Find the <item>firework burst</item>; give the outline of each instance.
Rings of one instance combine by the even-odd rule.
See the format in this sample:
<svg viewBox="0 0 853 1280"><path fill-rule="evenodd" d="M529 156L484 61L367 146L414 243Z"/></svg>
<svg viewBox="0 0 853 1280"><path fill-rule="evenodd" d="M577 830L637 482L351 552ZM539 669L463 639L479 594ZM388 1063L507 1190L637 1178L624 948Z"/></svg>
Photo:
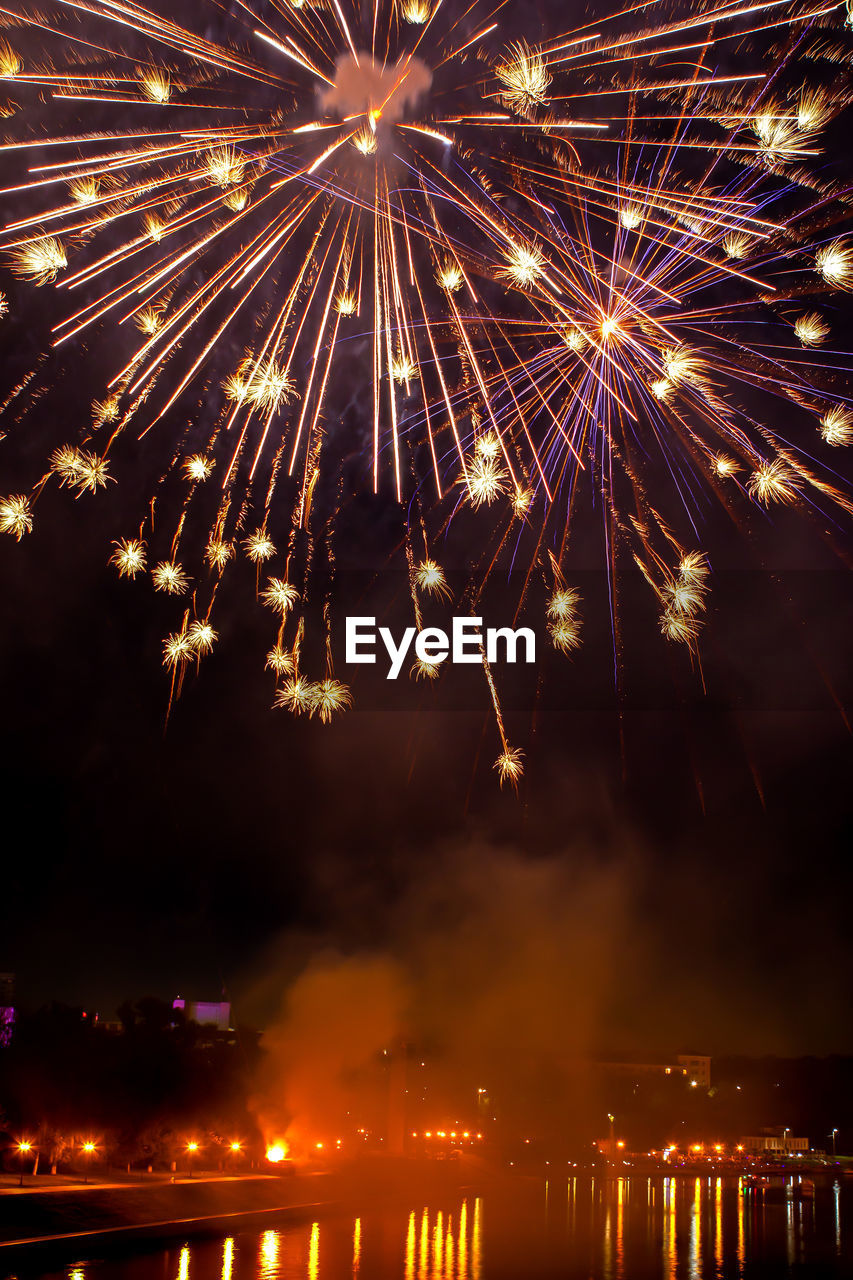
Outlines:
<svg viewBox="0 0 853 1280"><path fill-rule="evenodd" d="M88 3L24 10L14 19L27 41L0 44L0 74L22 99L7 126L0 250L13 275L57 298L46 379L98 342L112 362L75 445L58 446L28 491L0 501L0 530L22 538L51 481L80 495L105 489L114 455L127 447L136 465L159 446L148 510L127 516L132 535L115 539L111 562L122 577L148 576L155 592L192 596L192 607L163 644L173 684L217 639L209 618L234 563L248 559L277 633L265 664L276 680L275 705L328 722L352 697L331 671L331 597L321 605L326 674L315 682L299 671L317 558L334 570L334 529L352 454L360 454L357 482L400 509L416 621L424 598L447 599L447 580L429 548L435 530L472 513L500 544L469 589L476 599L500 559L529 553L530 580L540 580L552 646L568 655L581 643L580 597L567 585L576 521L590 519L584 496L604 515L607 574L638 566L659 602L662 633L696 653L709 591L708 560L694 546L705 498L767 510L776 504L852 507L832 471L808 450L851 443L851 410L828 347L833 296L853 289L853 249L837 188L814 171L824 129L845 106L846 89L828 73L804 84L804 68L826 59L826 32L843 41L844 6L823 9L806 0L709 8L652 3L592 24L513 40L527 15L446 0L341 0L209 13L188 3L179 20L155 7ZM483 662L502 749L495 767L502 783L519 784L523 754L508 743L493 671ZM22 422L38 399L26 379L7 401L6 415ZM774 424L792 414L809 421L803 448ZM341 411L353 392L361 408L355 431ZM438 664L419 661L413 678L433 678ZM354 352L362 385L351 387Z"/></svg>

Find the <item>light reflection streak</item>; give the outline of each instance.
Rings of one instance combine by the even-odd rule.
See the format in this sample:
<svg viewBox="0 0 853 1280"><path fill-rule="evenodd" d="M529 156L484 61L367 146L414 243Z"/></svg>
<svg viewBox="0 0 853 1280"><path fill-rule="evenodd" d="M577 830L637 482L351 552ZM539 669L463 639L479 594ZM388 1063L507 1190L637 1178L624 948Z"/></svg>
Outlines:
<svg viewBox="0 0 853 1280"><path fill-rule="evenodd" d="M701 1251L702 1244L701 1233L701 1179L696 1177L694 1187L694 1193L690 1219L689 1270L690 1280L700 1280L702 1274Z"/></svg>
<svg viewBox="0 0 853 1280"><path fill-rule="evenodd" d="M481 1280L482 1274L482 1201L480 1197L476 1197L474 1203L473 1227L472 1236L472 1263L471 1270L472 1280Z"/></svg>
<svg viewBox="0 0 853 1280"><path fill-rule="evenodd" d="M419 1246L418 1280L426 1280L429 1255L429 1214L426 1208L422 1211Z"/></svg>
<svg viewBox="0 0 853 1280"><path fill-rule="evenodd" d="M227 1237L223 1244L223 1251L221 1273L221 1280L231 1280L233 1265L234 1243L233 1238Z"/></svg>
<svg viewBox="0 0 853 1280"><path fill-rule="evenodd" d="M468 1280L467 1230L468 1222L468 1214L467 1199L463 1199L460 1215L458 1238L458 1280Z"/></svg>
<svg viewBox="0 0 853 1280"><path fill-rule="evenodd" d="M745 1258L744 1208L745 1188L742 1177L738 1179L737 1197L738 1195L738 1224L737 1247L738 1274L742 1275L744 1270Z"/></svg>
<svg viewBox="0 0 853 1280"><path fill-rule="evenodd" d="M675 1189L676 1183L674 1177L664 1178L663 1213L663 1254L666 1280L675 1280L677 1260L676 1251L676 1212Z"/></svg>
<svg viewBox="0 0 853 1280"><path fill-rule="evenodd" d="M317 1280L319 1272L319 1222L313 1222L311 1229L311 1233L309 1242L308 1265L308 1274L309 1280Z"/></svg>
<svg viewBox="0 0 853 1280"><path fill-rule="evenodd" d="M278 1231L270 1229L263 1232L260 1243L259 1275L261 1280L271 1280L278 1272L278 1259L281 1237Z"/></svg>
<svg viewBox="0 0 853 1280"><path fill-rule="evenodd" d="M354 1275L358 1273L360 1267L361 1245L361 1219L356 1217L353 1230L353 1252L352 1269Z"/></svg>
<svg viewBox="0 0 853 1280"><path fill-rule="evenodd" d="M416 1238L415 1218L415 1214L413 1210L409 1215L408 1221L405 1251L404 1280L414 1280L415 1274Z"/></svg>

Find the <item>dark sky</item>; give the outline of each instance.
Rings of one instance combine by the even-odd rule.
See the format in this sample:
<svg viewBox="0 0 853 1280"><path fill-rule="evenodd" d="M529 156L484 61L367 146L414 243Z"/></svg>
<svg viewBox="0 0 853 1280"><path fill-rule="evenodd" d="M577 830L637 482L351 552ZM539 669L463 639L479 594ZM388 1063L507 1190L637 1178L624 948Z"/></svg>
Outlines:
<svg viewBox="0 0 853 1280"><path fill-rule="evenodd" d="M331 942L345 950L393 946L399 905L436 866L451 877L473 847L619 878L628 899L612 938L632 1007L615 1006L603 1032L616 1044L678 1040L680 1020L713 1049L853 1050L850 1023L849 861L851 739L819 671L849 696L849 580L842 572L802 572L786 579L810 627L785 628L786 609L757 608L755 583L716 610L705 649L708 693L653 633L627 648L625 709L620 721L608 687L609 656L594 633L575 663L550 670L535 704L509 703L508 726L529 757L520 795L499 791L491 765L498 749L480 685L452 684L445 698L356 684L357 708L328 728L272 711L269 679L259 674L266 640L250 602L226 606L219 619L223 640L165 722L168 684L157 659L163 624L145 588L116 582L104 565L107 538L97 508L60 494L30 540L0 546L4 612L0 658L2 674L3 886L0 967L16 971L22 1000L62 999L109 1011L128 994L215 996L223 985L260 1020L266 1010L251 994L293 932L306 950Z"/></svg>

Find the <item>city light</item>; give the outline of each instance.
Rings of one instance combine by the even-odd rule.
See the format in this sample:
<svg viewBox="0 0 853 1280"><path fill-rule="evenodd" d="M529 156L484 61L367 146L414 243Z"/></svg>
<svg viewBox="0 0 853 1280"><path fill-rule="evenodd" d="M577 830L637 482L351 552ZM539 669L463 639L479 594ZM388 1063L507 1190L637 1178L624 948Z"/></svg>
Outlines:
<svg viewBox="0 0 853 1280"><path fill-rule="evenodd" d="M239 1153L242 1149L242 1145L240 1141L235 1140L230 1143L230 1151L234 1153Z"/></svg>
<svg viewBox="0 0 853 1280"><path fill-rule="evenodd" d="M266 1149L266 1158L269 1162L274 1164L282 1162L285 1158L286 1153L285 1148L281 1143L274 1143Z"/></svg>

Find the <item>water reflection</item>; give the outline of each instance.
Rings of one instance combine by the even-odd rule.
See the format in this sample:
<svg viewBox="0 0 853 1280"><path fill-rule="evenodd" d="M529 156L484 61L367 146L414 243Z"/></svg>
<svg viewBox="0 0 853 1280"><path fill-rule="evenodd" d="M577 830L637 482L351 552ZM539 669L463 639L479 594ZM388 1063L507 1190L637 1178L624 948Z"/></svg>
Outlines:
<svg viewBox="0 0 853 1280"><path fill-rule="evenodd" d="M353 1275L357 1275L360 1267L361 1243L361 1219L356 1217L353 1229L353 1254L352 1267Z"/></svg>
<svg viewBox="0 0 853 1280"><path fill-rule="evenodd" d="M312 1224L309 1243L308 1266L308 1276L309 1280L317 1280L319 1272L319 1223L316 1222Z"/></svg>
<svg viewBox="0 0 853 1280"><path fill-rule="evenodd" d="M443 1202L364 1209L356 1216L330 1213L316 1220L288 1220L271 1229L197 1241L156 1251L149 1248L68 1265L60 1272L39 1271L39 1259L15 1269L19 1280L234 1280L440 1280L525 1280L532 1275L553 1280L743 1280L752 1274L781 1275L793 1270L830 1277L853 1276L853 1234L845 1227L853 1218L853 1181L780 1179L759 1185L737 1177L624 1176L549 1178L547 1200L544 1180L522 1178L484 1195L449 1195ZM9 1269L0 1268L0 1280L9 1279Z"/></svg>
<svg viewBox="0 0 853 1280"><path fill-rule="evenodd" d="M221 1275L221 1280L231 1280L233 1267L234 1243L233 1238L229 1237L224 1241L223 1248Z"/></svg>

